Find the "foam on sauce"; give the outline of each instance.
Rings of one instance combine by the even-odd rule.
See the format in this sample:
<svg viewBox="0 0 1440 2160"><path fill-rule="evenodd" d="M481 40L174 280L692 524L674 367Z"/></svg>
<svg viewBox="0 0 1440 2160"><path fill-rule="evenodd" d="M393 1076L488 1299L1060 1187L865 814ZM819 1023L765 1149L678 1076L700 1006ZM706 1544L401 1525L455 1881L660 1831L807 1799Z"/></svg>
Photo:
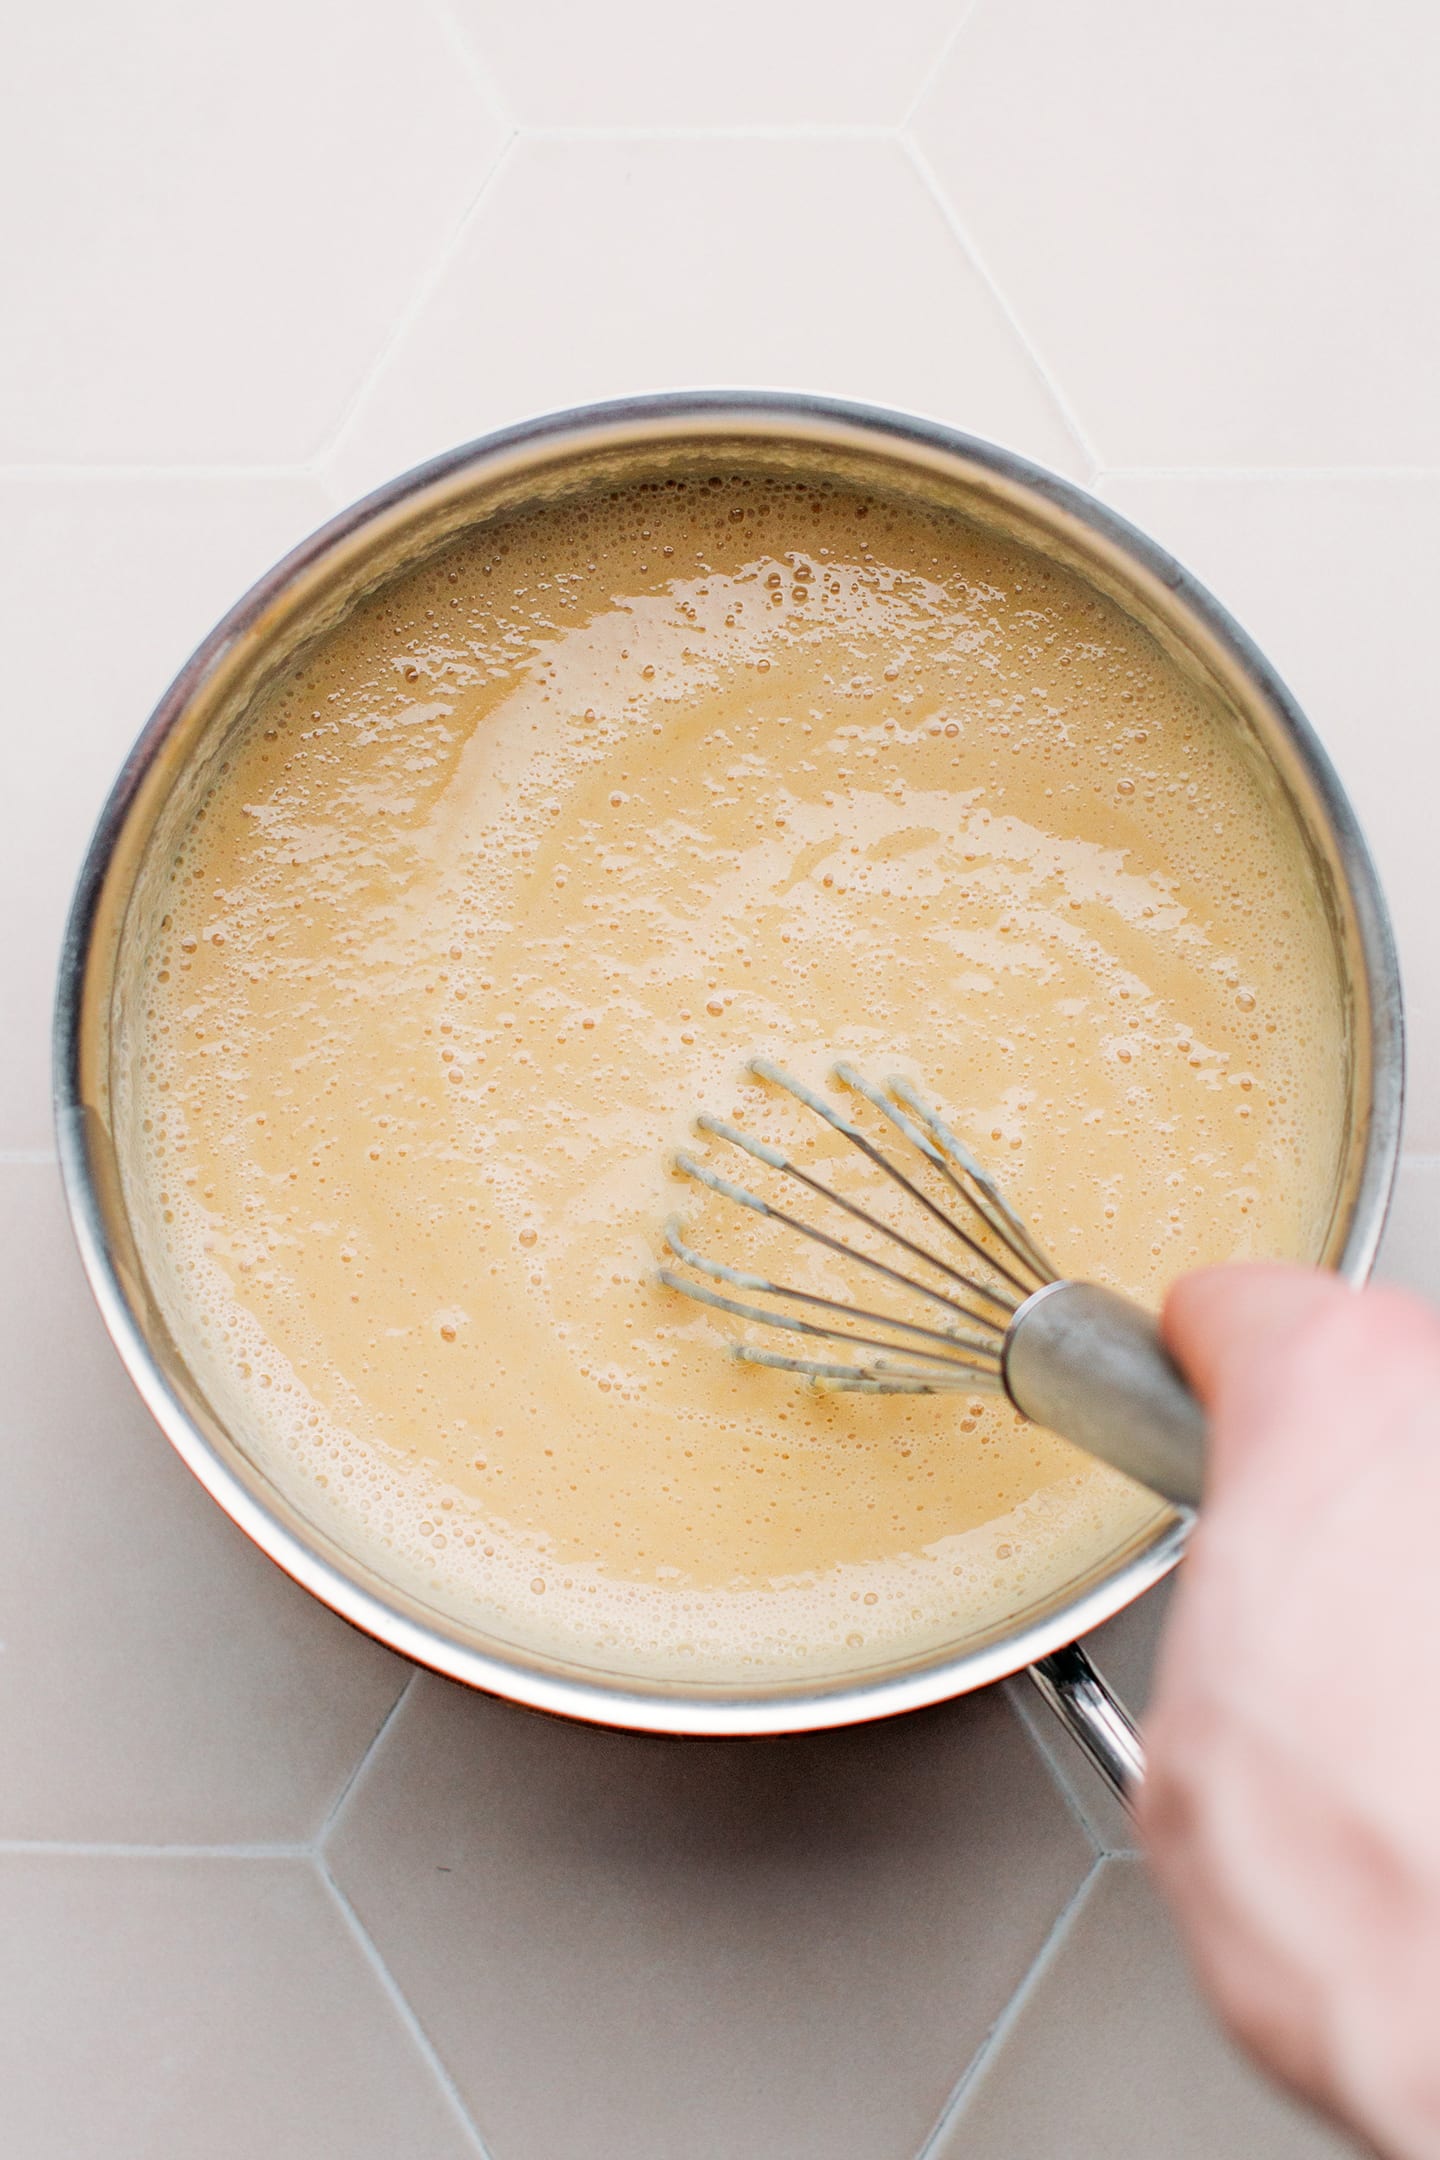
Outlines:
<svg viewBox="0 0 1440 2160"><path fill-rule="evenodd" d="M590 499L480 533L359 606L252 715L180 849L150 956L130 1195L173 1326L222 1415L301 1508L390 1578L502 1636L613 1669L719 1679L852 1670L987 1628L1102 1562L1154 1520L1155 1503L995 1401L827 1397L720 1355L731 1330L654 1283L660 1225L679 1206L709 1250L739 1255L746 1232L665 1167L702 1106L835 1162L802 1113L742 1074L757 1051L820 1085L835 1055L916 1077L993 1169L1061 1264L1152 1299L1186 1266L1243 1255L1314 1256L1327 1218L1344 1117L1340 992L1314 881L1254 765L1223 718L1116 608L1053 568L956 520L833 489L721 476Z"/></svg>

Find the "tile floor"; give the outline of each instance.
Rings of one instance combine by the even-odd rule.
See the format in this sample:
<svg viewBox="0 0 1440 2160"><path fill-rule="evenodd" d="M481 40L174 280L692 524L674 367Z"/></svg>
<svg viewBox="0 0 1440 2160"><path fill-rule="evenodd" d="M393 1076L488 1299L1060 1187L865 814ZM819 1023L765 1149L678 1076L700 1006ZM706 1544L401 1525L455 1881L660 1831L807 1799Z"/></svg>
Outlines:
<svg viewBox="0 0 1440 2160"><path fill-rule="evenodd" d="M104 1340L70 1250L49 1149L45 1028L58 926L88 823L155 694L231 597L328 511L417 457L543 406L630 390L718 381L809 387L914 407L1007 443L1085 482L1172 547L1231 603L1305 701L1366 821L1396 910L1414 1031L1409 1149L1384 1268L1440 1295L1440 961L1425 870L1440 495L1438 13L1423 0L1219 0L1201 12L1128 0L829 0L824 10L649 0L257 0L243 12L152 0L11 11L0 37L0 281L13 302L0 352L0 532L7 682L0 1088L0 2111L15 2160L570 2160L910 2160L1327 2155L1341 2148L1240 2066L1198 2006L1122 1821L1020 1684L887 1729L757 1747L679 1746L558 1728L419 1677L318 1610L233 1533L150 1428ZM1099 1654L1139 1699L1163 1596L1106 1629Z"/></svg>

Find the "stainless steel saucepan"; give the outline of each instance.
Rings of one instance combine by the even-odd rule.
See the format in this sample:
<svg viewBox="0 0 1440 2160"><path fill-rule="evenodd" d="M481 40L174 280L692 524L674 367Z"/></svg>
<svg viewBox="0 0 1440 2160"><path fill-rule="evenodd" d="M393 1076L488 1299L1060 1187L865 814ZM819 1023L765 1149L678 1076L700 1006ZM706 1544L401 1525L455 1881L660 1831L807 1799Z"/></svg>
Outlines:
<svg viewBox="0 0 1440 2160"><path fill-rule="evenodd" d="M1117 603L1201 683L1268 769L1275 812L1299 832L1331 932L1346 1003L1344 1039L1332 1046L1345 1071L1348 1121L1330 1192L1313 1196L1327 1226L1314 1258L1360 1281L1370 1270L1383 1222L1399 1146L1403 1060L1401 994L1387 913L1351 808L1310 728L1267 663L1222 608L1160 549L1080 490L1008 453L930 422L805 396L718 393L649 397L564 413L504 431L418 468L339 517L263 578L206 640L159 705L116 783L84 862L64 945L56 1016L55 1077L60 1164L81 1253L105 1321L143 1398L185 1461L241 1528L288 1573L344 1617L405 1656L455 1679L543 1711L654 1733L748 1736L831 1727L895 1714L952 1697L1028 1667L1093 1759L1122 1794L1141 1773L1135 1730L1075 1641L1132 1601L1175 1565L1188 1523L1168 1515L1060 1592L960 1642L833 1679L725 1686L643 1679L505 1643L387 1580L297 1507L249 1454L246 1434L207 1398L167 1325L125 1204L117 1094L144 1038L134 993L163 864L227 738L298 650L376 586L408 570L466 529L541 501L705 467L827 476L955 510L1063 566Z"/></svg>

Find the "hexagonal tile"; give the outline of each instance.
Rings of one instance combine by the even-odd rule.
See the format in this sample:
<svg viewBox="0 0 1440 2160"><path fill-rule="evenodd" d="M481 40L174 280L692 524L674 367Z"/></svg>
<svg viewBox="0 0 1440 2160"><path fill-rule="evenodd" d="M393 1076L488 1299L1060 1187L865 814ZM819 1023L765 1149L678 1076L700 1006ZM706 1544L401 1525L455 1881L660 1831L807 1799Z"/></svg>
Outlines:
<svg viewBox="0 0 1440 2160"><path fill-rule="evenodd" d="M1002 2025L933 2151L933 2160L1035 2160L1038 2155L1061 2154L1073 2160L1213 2160L1220 2154L1244 2155L1244 2160L1341 2160L1353 2149L1276 2091L1222 2037L1193 1987L1174 1936L1138 1861L1113 1859L1103 1863L1038 1974Z"/></svg>
<svg viewBox="0 0 1440 2160"><path fill-rule="evenodd" d="M328 468L336 485L357 493L424 456L531 412L640 390L729 383L820 390L921 409L1073 472L1081 460L1046 387L904 152L890 140L687 139L521 141L498 171L443 279L399 338L342 437Z"/></svg>
<svg viewBox="0 0 1440 2160"><path fill-rule="evenodd" d="M409 1694L348 1800L328 1852L334 1872L428 2031L496 2160L569 2160L624 2153L627 2160L727 2160L782 2153L790 2160L898 2160L914 2151L1092 1861L1092 1850L996 1693L887 1725L770 1743L664 1742L546 1722L425 1677Z"/></svg>
<svg viewBox="0 0 1440 2160"><path fill-rule="evenodd" d="M1440 55L1440 15L1406 0L1379 0L1364 11L1226 2L1193 17L1137 0L979 0L920 104L915 131L999 285L1108 463L1262 465L1433 462L1440 458L1440 407L1434 395L1433 356L1440 344L1440 150L1432 118Z"/></svg>
<svg viewBox="0 0 1440 2160"><path fill-rule="evenodd" d="M624 8L576 8L566 0L531 0L522 8L503 0L455 0L456 19L494 75L508 108L524 125L661 126L778 123L856 123L896 121L922 84L961 8L961 0L910 0L881 14L864 0L829 0L822 19L803 8L776 8L766 0L732 0L723 13L667 5L665 0L633 0Z"/></svg>
<svg viewBox="0 0 1440 2160"><path fill-rule="evenodd" d="M39 476L0 478L0 577L11 723L0 740L0 783L12 814L0 868L0 912L8 925L0 972L0 1026L8 1048L0 1067L0 1147L43 1147L50 1139L49 1021L61 928L84 846L107 789L161 691L216 620L261 572L328 514L329 502L316 483L300 478L214 479Z"/></svg>
<svg viewBox="0 0 1440 2160"><path fill-rule="evenodd" d="M135 0L110 8L26 11L7 30L0 186L10 202L44 202L44 216L8 219L0 249L0 285L26 302L10 311L0 363L0 459L75 462L298 461L313 453L357 390L399 311L457 223L502 144L504 128L427 8L395 8L380 0L262 0L242 10L186 8L175 0Z"/></svg>
<svg viewBox="0 0 1440 2160"><path fill-rule="evenodd" d="M0 1991L8 2010L0 2025L0 2085L4 2089L7 2148L28 2160L197 2160L330 2160L475 2160L479 2144L433 2069L427 2051L338 1905L307 1862L0 1854Z"/></svg>
<svg viewBox="0 0 1440 2160"><path fill-rule="evenodd" d="M0 1441L5 1502L0 1521L0 1838L182 1845L292 1841L312 1836L406 1680L410 1668L346 1627L266 1561L224 1517L154 1427L111 1350L76 1260L52 1166L0 1165L0 1370L6 1374L6 1414Z"/></svg>
<svg viewBox="0 0 1440 2160"><path fill-rule="evenodd" d="M1433 597L1440 574L1440 476L1414 475L1106 476L1099 491L1189 564L1235 612L1294 690L1335 763L1370 841L1395 919L1410 1026L1410 1088L1406 1141L1416 1151L1440 1150L1440 945L1433 933L1434 904L1430 876L1433 803L1440 786L1440 742L1433 724Z"/></svg>

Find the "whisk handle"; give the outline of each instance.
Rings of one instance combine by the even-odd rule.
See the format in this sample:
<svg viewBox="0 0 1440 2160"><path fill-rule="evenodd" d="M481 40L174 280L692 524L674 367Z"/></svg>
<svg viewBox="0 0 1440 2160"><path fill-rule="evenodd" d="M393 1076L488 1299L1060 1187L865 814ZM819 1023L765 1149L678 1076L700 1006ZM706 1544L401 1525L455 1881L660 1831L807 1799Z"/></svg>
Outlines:
<svg viewBox="0 0 1440 2160"><path fill-rule="evenodd" d="M1011 1398L1021 1412L1177 1505L1196 1508L1201 1498L1206 1435L1205 1414L1162 1343L1155 1317L1123 1296L1101 1285L1065 1280L1047 1285L1022 1304L1009 1328L1004 1349L1004 1380Z"/></svg>

